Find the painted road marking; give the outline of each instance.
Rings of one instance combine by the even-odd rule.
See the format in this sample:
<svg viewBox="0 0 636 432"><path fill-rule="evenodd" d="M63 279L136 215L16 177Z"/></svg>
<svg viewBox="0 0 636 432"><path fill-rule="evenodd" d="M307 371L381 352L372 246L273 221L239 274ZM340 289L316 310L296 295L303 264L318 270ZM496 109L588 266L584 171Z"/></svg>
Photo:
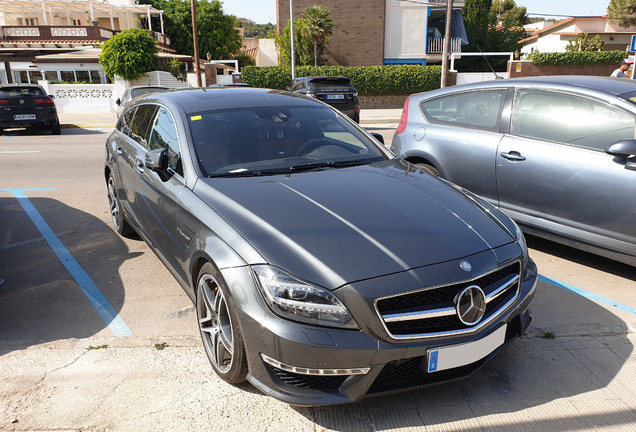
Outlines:
<svg viewBox="0 0 636 432"><path fill-rule="evenodd" d="M115 337L122 337L131 336L133 333L105 297L96 285L63 244L34 206L26 196L24 191L32 191L55 190L55 188L42 188L40 189L0 189L0 192L6 191L11 192L21 205L27 214L36 226L46 241L62 263L74 278L93 306L108 326L108 327Z"/></svg>
<svg viewBox="0 0 636 432"><path fill-rule="evenodd" d="M631 314L636 315L636 308L623 304L607 298L573 286L556 280L543 275L539 275L539 280L552 285L572 292L598 303L606 305Z"/></svg>

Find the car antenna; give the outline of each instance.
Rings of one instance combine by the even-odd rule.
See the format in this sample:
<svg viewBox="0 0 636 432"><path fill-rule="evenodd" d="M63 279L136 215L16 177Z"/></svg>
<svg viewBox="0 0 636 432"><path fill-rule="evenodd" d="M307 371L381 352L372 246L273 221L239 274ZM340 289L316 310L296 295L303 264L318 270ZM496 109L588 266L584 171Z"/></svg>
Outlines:
<svg viewBox="0 0 636 432"><path fill-rule="evenodd" d="M476 45L482 55L482 56L488 65L494 75L495 75L496 79L503 79L505 78L501 77L498 75L497 74L492 66L487 59L487 58L479 46L480 45Z"/></svg>

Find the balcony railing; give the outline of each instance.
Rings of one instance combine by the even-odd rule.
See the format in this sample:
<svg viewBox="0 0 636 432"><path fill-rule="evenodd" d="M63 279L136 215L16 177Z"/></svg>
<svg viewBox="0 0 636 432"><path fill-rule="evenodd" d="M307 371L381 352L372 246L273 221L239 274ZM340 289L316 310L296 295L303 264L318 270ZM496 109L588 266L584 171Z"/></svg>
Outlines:
<svg viewBox="0 0 636 432"><path fill-rule="evenodd" d="M71 25L69 26L5 26L1 27L0 42L17 43L24 41L47 42L52 41L70 43L87 43L90 41L105 41L120 31L97 26L79 26ZM170 48L170 39L164 34L154 31L150 31L151 36L158 42L158 45Z"/></svg>
<svg viewBox="0 0 636 432"><path fill-rule="evenodd" d="M442 54L443 50L444 42L445 38L428 38L427 49L427 54ZM461 52L461 46L462 38L451 38L450 52Z"/></svg>

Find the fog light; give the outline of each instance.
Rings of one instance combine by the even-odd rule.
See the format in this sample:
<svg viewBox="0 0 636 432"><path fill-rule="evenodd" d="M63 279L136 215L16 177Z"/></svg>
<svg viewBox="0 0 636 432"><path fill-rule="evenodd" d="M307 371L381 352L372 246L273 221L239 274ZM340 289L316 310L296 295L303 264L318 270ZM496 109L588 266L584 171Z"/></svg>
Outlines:
<svg viewBox="0 0 636 432"><path fill-rule="evenodd" d="M267 364L287 372L305 375L328 376L355 375L363 375L369 372L370 368L360 368L338 369L324 369L306 368L287 365L280 362L266 355L261 353L261 357Z"/></svg>

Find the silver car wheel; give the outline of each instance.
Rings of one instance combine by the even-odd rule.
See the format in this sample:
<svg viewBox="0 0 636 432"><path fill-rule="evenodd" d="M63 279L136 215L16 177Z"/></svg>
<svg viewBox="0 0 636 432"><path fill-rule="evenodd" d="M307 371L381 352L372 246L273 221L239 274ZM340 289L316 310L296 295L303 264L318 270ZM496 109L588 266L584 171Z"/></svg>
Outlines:
<svg viewBox="0 0 636 432"><path fill-rule="evenodd" d="M232 367L234 356L234 347L232 323L224 293L219 287L215 279L210 274L204 274L199 280L197 294L197 314L204 347L213 366L222 374L228 373Z"/></svg>
<svg viewBox="0 0 636 432"><path fill-rule="evenodd" d="M121 223L120 204L116 194L114 183L112 176L108 180L108 193L109 205L112 219L116 229L120 231L121 227Z"/></svg>

